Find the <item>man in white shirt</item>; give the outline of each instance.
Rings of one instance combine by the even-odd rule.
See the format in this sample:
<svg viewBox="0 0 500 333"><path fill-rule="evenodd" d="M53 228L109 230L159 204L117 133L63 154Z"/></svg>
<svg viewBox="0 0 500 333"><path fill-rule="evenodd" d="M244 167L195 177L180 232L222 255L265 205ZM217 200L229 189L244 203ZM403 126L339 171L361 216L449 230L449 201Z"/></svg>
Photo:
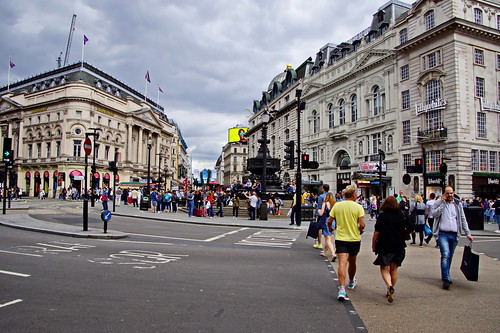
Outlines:
<svg viewBox="0 0 500 333"><path fill-rule="evenodd" d="M452 283L450 277L450 268L453 256L461 234L465 234L469 241L473 241L466 219L463 208L459 201L454 199L454 191L452 187L447 186L443 195L442 200L437 200L434 207L433 213L434 219L433 234L439 246L441 254L441 276L443 283L443 289L448 290Z"/></svg>

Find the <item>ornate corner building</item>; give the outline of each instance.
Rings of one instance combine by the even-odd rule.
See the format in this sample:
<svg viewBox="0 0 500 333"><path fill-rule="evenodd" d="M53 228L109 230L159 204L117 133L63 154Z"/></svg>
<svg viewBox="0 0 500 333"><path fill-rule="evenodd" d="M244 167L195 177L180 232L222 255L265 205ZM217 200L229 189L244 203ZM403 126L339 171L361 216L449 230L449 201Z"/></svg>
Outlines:
<svg viewBox="0 0 500 333"><path fill-rule="evenodd" d="M444 185L453 185L458 194L464 197L478 196L492 198L500 193L500 1L440 0L420 0L411 5L397 0L391 0L375 12L370 26L348 40L338 44L328 43L317 52L315 59L310 58L300 66L302 75L295 75L292 86L286 78L286 72L275 77L259 101L254 101L254 115L249 121L249 158L257 154L255 142L260 138L260 118L264 110L274 110L275 117L269 122L270 155L283 158L284 142L294 139L297 127L295 89L303 89L302 100L306 102L306 108L301 114L301 153L309 154L311 159L319 162L319 169L303 169L303 181L329 183L333 192L338 192L354 181L365 197L381 191L383 196L403 191L408 196L418 193L441 193ZM403 179L408 166L413 166L417 158L423 161L423 173L410 173ZM283 167L281 179L292 176L294 171ZM444 176L440 171L440 167L445 161L449 168Z"/></svg>
<svg viewBox="0 0 500 333"><path fill-rule="evenodd" d="M149 157L151 181L165 184L167 188L181 184L181 178L186 177L190 168L186 151L187 146L177 125L167 117L162 107L116 79L87 63L76 63L11 84L10 89L0 88L0 125L2 136L11 138L15 159L15 164L9 186L19 186L28 196L37 196L41 190L53 198L63 188L74 187L81 191L84 187L85 161L84 142L88 136L95 144L91 149L95 154L88 155L89 167L95 158L96 166L93 187L112 186L112 173L108 170L109 162L116 159L118 170L117 178L121 183L146 182Z"/></svg>

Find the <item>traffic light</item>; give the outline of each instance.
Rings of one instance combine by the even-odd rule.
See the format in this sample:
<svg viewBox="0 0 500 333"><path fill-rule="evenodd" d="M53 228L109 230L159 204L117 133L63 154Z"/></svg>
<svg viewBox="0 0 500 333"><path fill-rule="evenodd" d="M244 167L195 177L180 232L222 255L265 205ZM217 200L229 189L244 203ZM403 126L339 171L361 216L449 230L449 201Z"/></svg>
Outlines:
<svg viewBox="0 0 500 333"><path fill-rule="evenodd" d="M286 154L285 156L285 160L287 160L290 169L294 169L295 165L294 166L295 160L295 143L292 139L292 141L285 142L284 145L286 146L284 150Z"/></svg>
<svg viewBox="0 0 500 333"><path fill-rule="evenodd" d="M12 148L12 139L10 138L4 138L3 147L3 156L2 158L3 162L8 163L12 160L13 160L13 152L11 148Z"/></svg>
<svg viewBox="0 0 500 333"><path fill-rule="evenodd" d="M415 165L414 172L417 173L423 173L423 160L421 158L417 158L416 160L415 158Z"/></svg>
<svg viewBox="0 0 500 333"><path fill-rule="evenodd" d="M309 161L309 154L302 154L301 161L301 167L304 169L310 168Z"/></svg>
<svg viewBox="0 0 500 333"><path fill-rule="evenodd" d="M95 165L91 165L91 173L94 174L96 173L96 166Z"/></svg>
<svg viewBox="0 0 500 333"><path fill-rule="evenodd" d="M109 161L109 168L108 168L111 172L116 173L117 173L118 169L116 165L116 162L114 161Z"/></svg>
<svg viewBox="0 0 500 333"><path fill-rule="evenodd" d="M13 150L9 150L8 153L7 166L12 167L14 164L14 152Z"/></svg>
<svg viewBox="0 0 500 333"><path fill-rule="evenodd" d="M447 173L447 164L443 162L440 166L439 169L441 176L445 176Z"/></svg>

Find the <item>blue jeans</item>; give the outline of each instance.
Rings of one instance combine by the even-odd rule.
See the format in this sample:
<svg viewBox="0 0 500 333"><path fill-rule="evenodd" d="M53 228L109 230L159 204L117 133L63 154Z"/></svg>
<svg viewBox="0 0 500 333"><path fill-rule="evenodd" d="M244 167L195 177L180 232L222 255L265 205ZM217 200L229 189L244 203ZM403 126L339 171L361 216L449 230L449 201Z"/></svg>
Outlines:
<svg viewBox="0 0 500 333"><path fill-rule="evenodd" d="M252 206L250 206L249 211L249 219L251 220L255 220L255 218L256 208Z"/></svg>
<svg viewBox="0 0 500 333"><path fill-rule="evenodd" d="M451 281L450 276L450 269L453 256L458 243L457 235L456 234L440 232L439 237L437 242L439 246L441 254L441 272L442 280Z"/></svg>
<svg viewBox="0 0 500 333"><path fill-rule="evenodd" d="M194 203L191 199L191 201L189 201L188 206L188 215L190 216L194 216Z"/></svg>

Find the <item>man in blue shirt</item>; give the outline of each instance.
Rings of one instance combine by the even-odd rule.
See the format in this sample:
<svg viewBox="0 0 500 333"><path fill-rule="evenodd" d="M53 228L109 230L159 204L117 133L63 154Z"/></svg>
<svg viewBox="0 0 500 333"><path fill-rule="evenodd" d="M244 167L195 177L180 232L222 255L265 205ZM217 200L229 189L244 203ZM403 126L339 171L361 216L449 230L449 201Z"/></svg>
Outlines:
<svg viewBox="0 0 500 333"><path fill-rule="evenodd" d="M322 189L322 194L318 197L316 209L315 213L315 217L319 220L318 210L322 208L322 203L330 189L328 184L323 184ZM321 242L322 234L322 229L318 229L318 235L317 242L312 246L315 248L322 249L322 240Z"/></svg>

